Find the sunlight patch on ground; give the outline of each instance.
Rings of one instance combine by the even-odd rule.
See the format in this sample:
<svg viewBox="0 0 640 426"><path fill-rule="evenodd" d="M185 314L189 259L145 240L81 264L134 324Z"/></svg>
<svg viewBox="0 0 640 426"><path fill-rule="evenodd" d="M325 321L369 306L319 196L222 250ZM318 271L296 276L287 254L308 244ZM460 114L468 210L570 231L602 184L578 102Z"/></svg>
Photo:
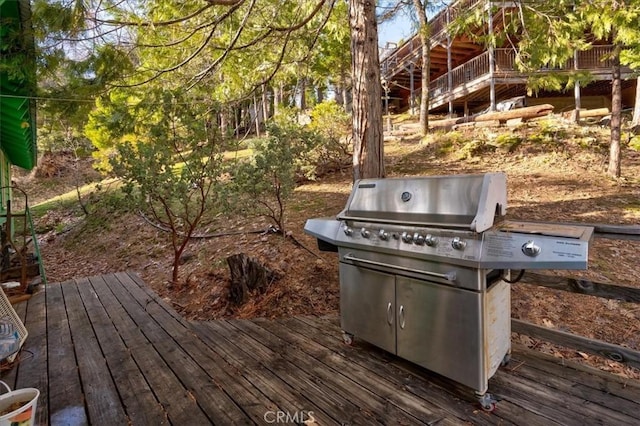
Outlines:
<svg viewBox="0 0 640 426"><path fill-rule="evenodd" d="M56 204L64 204L77 201L78 192L75 189L40 202L31 206L32 209L38 208L46 210ZM88 194L97 190L109 190L119 188L121 184L120 180L117 178L108 178L98 182L96 182L84 185L79 188L81 196L85 196ZM228 151L223 154L225 160L239 159L249 157L252 153L252 149L242 149L244 150ZM183 166L183 163L176 163L174 167L178 170Z"/></svg>
<svg viewBox="0 0 640 426"><path fill-rule="evenodd" d="M252 149L242 149L244 150L230 151L226 151L223 155L224 159L227 160L238 159L250 157L252 153Z"/></svg>
<svg viewBox="0 0 640 426"><path fill-rule="evenodd" d="M302 193L306 192L309 193L336 193L349 194L351 191L351 184L345 184L342 182L337 182L339 183L329 184L311 183L302 185L295 188L295 192Z"/></svg>
<svg viewBox="0 0 640 426"><path fill-rule="evenodd" d="M81 186L79 189L81 196L87 195L89 193L101 189L107 190L114 189L120 186L120 182L118 178L109 178L101 181L88 184ZM64 203L77 200L78 195L77 190L74 189L70 191L45 200L32 206L33 209L37 207L55 203Z"/></svg>
<svg viewBox="0 0 640 426"><path fill-rule="evenodd" d="M636 221L640 220L640 204L631 204L623 209L623 217L626 219L632 220L636 220Z"/></svg>

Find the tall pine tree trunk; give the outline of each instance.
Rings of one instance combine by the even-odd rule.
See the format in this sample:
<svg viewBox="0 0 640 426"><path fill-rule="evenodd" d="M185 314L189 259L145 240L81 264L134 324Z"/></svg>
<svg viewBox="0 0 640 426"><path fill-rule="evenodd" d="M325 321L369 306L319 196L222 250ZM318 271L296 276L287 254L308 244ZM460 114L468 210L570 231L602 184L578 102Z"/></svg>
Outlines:
<svg viewBox="0 0 640 426"><path fill-rule="evenodd" d="M298 80L298 85L300 92L300 102L299 107L302 111L306 110L307 106L305 105L307 104L306 99L306 90L307 84L306 77L303 77Z"/></svg>
<svg viewBox="0 0 640 426"><path fill-rule="evenodd" d="M348 88L346 84L344 84L341 88L342 95L343 105L344 108L347 113L351 112L351 106Z"/></svg>
<svg viewBox="0 0 640 426"><path fill-rule="evenodd" d="M322 103L324 100L324 88L321 86L317 86L316 89L316 102L318 103Z"/></svg>
<svg viewBox="0 0 640 426"><path fill-rule="evenodd" d="M430 33L425 8L426 4L421 0L413 0L414 7L418 16L420 28L419 30L421 45L422 62L421 79L421 93L420 116L420 125L422 136L428 134L429 129L428 111L429 113L429 94L430 72Z"/></svg>
<svg viewBox="0 0 640 426"><path fill-rule="evenodd" d="M225 137L227 136L228 126L228 114L227 109L225 106L219 113L220 126L220 130L223 136Z"/></svg>
<svg viewBox="0 0 640 426"><path fill-rule="evenodd" d="M354 148L353 159L354 179L384 177L385 173L384 169L381 90L377 27L375 5L375 0L350 0L349 5L349 12L351 35L353 103L352 111L353 123L353 140Z"/></svg>
<svg viewBox="0 0 640 426"><path fill-rule="evenodd" d="M621 173L621 149L620 145L621 133L621 120L622 98L621 78L620 55L621 46L617 45L614 48L612 74L612 92L611 129L610 153L607 173L614 177L620 177Z"/></svg>
<svg viewBox="0 0 640 426"><path fill-rule="evenodd" d="M282 105L283 101L283 94L284 90L282 82L274 88L274 92L273 115L277 115Z"/></svg>
<svg viewBox="0 0 640 426"><path fill-rule="evenodd" d="M263 122L266 126L266 124L269 119L269 112L270 108L268 96L268 88L269 87L264 84L262 86L262 106L263 118Z"/></svg>

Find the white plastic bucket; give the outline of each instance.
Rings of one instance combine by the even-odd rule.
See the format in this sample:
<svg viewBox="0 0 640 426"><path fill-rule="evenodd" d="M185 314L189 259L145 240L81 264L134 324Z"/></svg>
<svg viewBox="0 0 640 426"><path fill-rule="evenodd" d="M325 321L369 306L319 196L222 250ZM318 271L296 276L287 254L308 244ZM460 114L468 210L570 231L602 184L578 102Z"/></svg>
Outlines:
<svg viewBox="0 0 640 426"><path fill-rule="evenodd" d="M11 391L8 385L1 380L0 383L7 389L7 393L0 395L0 426L34 426L38 398L40 393L38 389L34 388L27 388ZM6 411L15 405L14 409L9 412Z"/></svg>

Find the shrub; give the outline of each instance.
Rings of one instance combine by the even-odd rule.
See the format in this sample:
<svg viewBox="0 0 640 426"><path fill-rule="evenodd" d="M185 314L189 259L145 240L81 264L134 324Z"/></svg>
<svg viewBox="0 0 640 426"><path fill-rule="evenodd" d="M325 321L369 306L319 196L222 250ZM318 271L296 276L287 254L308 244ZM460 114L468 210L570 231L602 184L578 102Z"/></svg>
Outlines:
<svg viewBox="0 0 640 426"><path fill-rule="evenodd" d="M253 155L250 159L240 161L233 173L234 189L239 195L241 207L247 211L269 218L281 232L285 233L285 220L286 202L295 188L298 174L314 174L315 167L308 157L309 153L317 146L319 138L315 134L308 131L291 120L287 120L280 117L277 124L273 123L268 126L268 138L256 139L252 142Z"/></svg>
<svg viewBox="0 0 640 426"><path fill-rule="evenodd" d="M333 101L326 101L316 105L311 112L311 122L308 126L309 129L317 134L321 137L321 143L317 146L312 154L313 160L316 165L316 171L315 175L319 176L338 169L350 164L352 159L351 116L344 111L343 107Z"/></svg>
<svg viewBox="0 0 640 426"><path fill-rule="evenodd" d="M294 108L281 108L271 121L268 127L269 138L274 135L281 140L286 140L292 151L292 160L295 167L295 175L297 180L314 180L318 177L339 169L351 163L352 156L350 150L351 145L350 130L350 116L344 113L343 108L332 101L317 104L310 114L311 121L301 119L298 110ZM252 146L256 144L255 140Z"/></svg>
<svg viewBox="0 0 640 426"><path fill-rule="evenodd" d="M524 141L521 137L512 133L503 133L498 135L493 142L493 144L502 149L508 152L512 152Z"/></svg>
<svg viewBox="0 0 640 426"><path fill-rule="evenodd" d="M460 158L467 159L471 159L475 157L484 153L491 152L495 151L496 146L492 145L480 140L473 140L464 144L458 151Z"/></svg>
<svg viewBox="0 0 640 426"><path fill-rule="evenodd" d="M540 122L539 128L538 132L533 134L528 137L529 141L535 144L547 145L551 145L551 146L560 144L560 141L566 139L568 135L566 129L563 128L554 123L546 122Z"/></svg>
<svg viewBox="0 0 640 426"><path fill-rule="evenodd" d="M107 158L114 174L122 180L124 190L130 199L143 209L160 225L171 232L171 241L174 252L172 282L177 283L180 258L206 214L220 209L225 200L225 174L220 137L215 127L202 124L210 121L211 117L206 105L188 102L189 98L182 97L180 93L159 90L148 92L146 101L127 109L127 105L117 105L137 123L132 128L110 127L108 121L117 118L105 111L95 117L89 132L105 144L96 146L109 153ZM140 113L151 110L151 115L143 122ZM110 135L118 137L106 145L105 138Z"/></svg>

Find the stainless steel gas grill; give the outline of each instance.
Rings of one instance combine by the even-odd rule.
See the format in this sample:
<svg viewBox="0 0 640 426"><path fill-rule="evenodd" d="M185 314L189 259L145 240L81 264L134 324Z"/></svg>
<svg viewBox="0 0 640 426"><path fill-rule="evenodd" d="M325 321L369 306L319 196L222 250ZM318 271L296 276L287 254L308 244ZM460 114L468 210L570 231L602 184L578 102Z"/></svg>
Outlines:
<svg viewBox="0 0 640 426"><path fill-rule="evenodd" d="M491 410L495 402L487 392L489 379L510 355L510 269L587 269L588 245L593 231L591 227L550 225L503 221L507 205L506 176L501 173L477 175L457 175L396 179L369 179L356 181L344 210L335 218L309 219L304 230L317 238L320 249L337 251L339 255L341 324L347 344L355 336L467 386L475 391L483 408Z"/></svg>

